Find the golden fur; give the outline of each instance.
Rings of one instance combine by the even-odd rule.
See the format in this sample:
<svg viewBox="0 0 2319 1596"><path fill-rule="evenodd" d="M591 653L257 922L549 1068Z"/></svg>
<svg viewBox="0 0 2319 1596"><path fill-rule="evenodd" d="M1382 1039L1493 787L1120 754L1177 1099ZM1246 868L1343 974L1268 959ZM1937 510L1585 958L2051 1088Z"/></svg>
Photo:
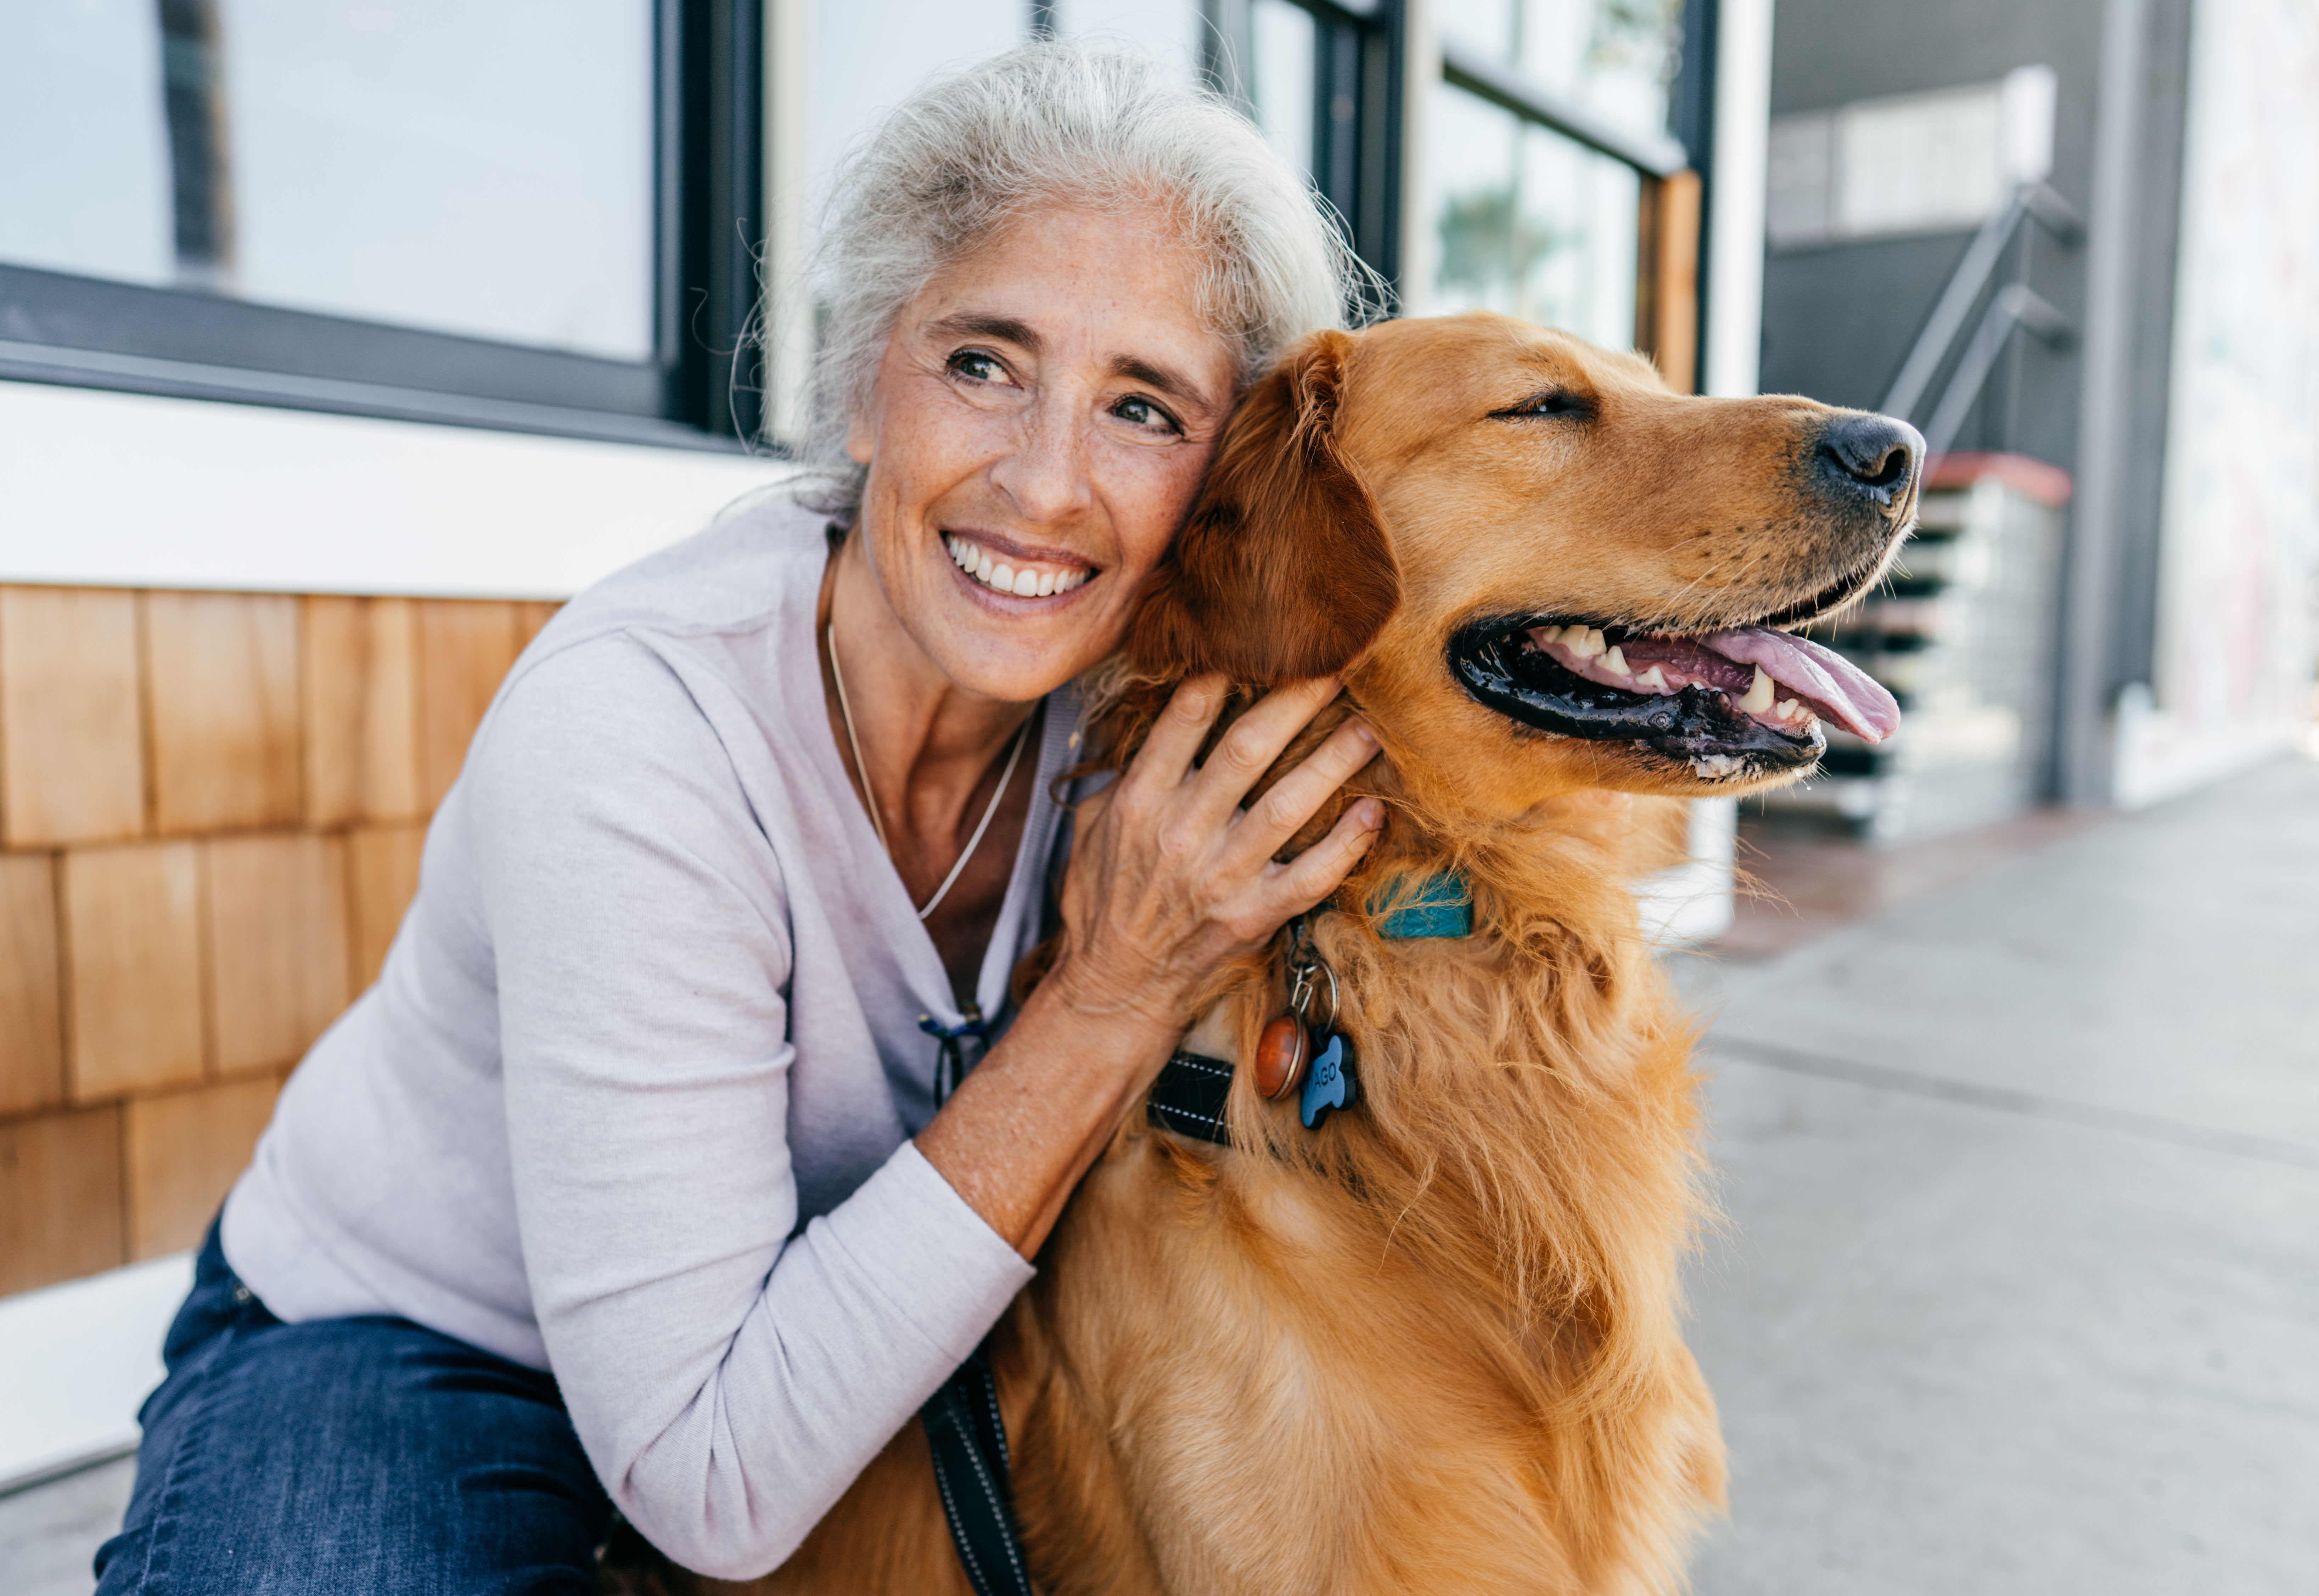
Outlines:
<svg viewBox="0 0 2319 1596"><path fill-rule="evenodd" d="M1341 667L1348 691L1276 767L1284 770L1355 707L1376 727L1384 753L1304 834L1314 838L1354 793L1385 798L1388 826L1313 930L1342 984L1363 1097L1313 1132L1236 1078L1229 1150L1181 1141L1132 1115L1076 1195L993 1342L1024 1542L1042 1591L1078 1593L1652 1592L1679 1588L1688 1537L1723 1501L1723 1453L1712 1401L1680 1336L1678 1263L1702 1218L1689 1026L1641 942L1629 881L1679 852L1680 798L1710 785L1641 746L1548 735L1515 724L1464 693L1443 665L1446 638L1475 615L1562 612L1705 629L1815 607L1872 577L1904 528L1906 508L1867 528L1817 509L1797 475L1827 410L1801 400L1678 399L1641 362L1493 316L1473 316L1315 337L1245 400L1177 552L1154 584L1128 652L1096 685L1095 747L1113 764L1131 758L1170 689L1200 670L1226 668L1242 707L1274 681ZM936 1499L922 1432L908 1426L762 1591L967 1592ZM1409 883L1451 869L1472 887L1478 930L1467 939L1381 940L1374 914ZM1243 1059L1283 999L1278 946L1223 976L1199 1038ZM1506 418L1506 408L1547 387L1583 400L1583 425Z"/></svg>

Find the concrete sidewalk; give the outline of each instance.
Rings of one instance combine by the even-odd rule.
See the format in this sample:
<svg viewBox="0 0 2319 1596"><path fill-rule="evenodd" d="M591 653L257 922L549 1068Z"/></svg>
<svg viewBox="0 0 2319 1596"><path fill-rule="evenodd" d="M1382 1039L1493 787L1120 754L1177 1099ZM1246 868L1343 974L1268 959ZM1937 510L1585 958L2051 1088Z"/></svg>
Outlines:
<svg viewBox="0 0 2319 1596"><path fill-rule="evenodd" d="M1686 959L1683 979L1716 1019L1706 1062L1728 1229L1694 1271L1695 1345L1721 1404L1733 1458L1732 1520L1711 1537L1698 1566L1701 1596L2109 1596L2319 1591L2319 764L2278 763L2201 796L2061 841L1919 905L1754 966Z"/></svg>

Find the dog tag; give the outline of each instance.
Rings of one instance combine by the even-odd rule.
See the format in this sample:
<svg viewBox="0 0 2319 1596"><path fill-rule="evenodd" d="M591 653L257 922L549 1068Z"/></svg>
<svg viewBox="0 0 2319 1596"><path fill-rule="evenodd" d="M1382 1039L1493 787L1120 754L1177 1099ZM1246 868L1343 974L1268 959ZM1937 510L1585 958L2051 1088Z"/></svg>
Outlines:
<svg viewBox="0 0 2319 1596"><path fill-rule="evenodd" d="M1294 1014L1283 1014L1268 1024L1260 1036L1254 1064L1254 1084L1260 1096L1267 1100L1279 1100L1302 1082L1311 1050L1309 1033L1301 1020Z"/></svg>
<svg viewBox="0 0 2319 1596"><path fill-rule="evenodd" d="M1351 1051L1342 1034L1331 1032L1314 1059L1304 1087L1301 1102L1302 1122L1308 1130L1316 1129L1331 1110L1350 1108L1358 1096Z"/></svg>

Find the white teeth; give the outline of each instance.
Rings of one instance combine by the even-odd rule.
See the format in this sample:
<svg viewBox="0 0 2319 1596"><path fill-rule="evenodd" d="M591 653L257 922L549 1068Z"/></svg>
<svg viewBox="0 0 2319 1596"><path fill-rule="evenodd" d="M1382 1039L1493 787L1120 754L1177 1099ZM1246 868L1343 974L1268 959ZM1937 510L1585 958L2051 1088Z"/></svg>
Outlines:
<svg viewBox="0 0 2319 1596"><path fill-rule="evenodd" d="M1562 641L1569 650L1582 659L1593 658L1603 654L1607 648L1602 633L1598 629L1575 626L1566 631Z"/></svg>
<svg viewBox="0 0 2319 1596"><path fill-rule="evenodd" d="M1774 698L1774 682L1759 665L1755 671L1754 679L1747 692L1739 701L1737 707L1739 711L1753 715L1760 714L1772 708Z"/></svg>
<svg viewBox="0 0 2319 1596"><path fill-rule="evenodd" d="M1026 566L1019 570L1006 564L993 561L988 553L963 537L947 537L944 544L955 564L992 590L1020 597L1042 597L1069 591L1084 583L1092 573L1085 570L1060 572L1035 570Z"/></svg>
<svg viewBox="0 0 2319 1596"><path fill-rule="evenodd" d="M1616 675L1626 676L1632 674L1630 669L1626 663L1620 648L1613 645L1603 654L1601 663L1602 668Z"/></svg>
<svg viewBox="0 0 2319 1596"><path fill-rule="evenodd" d="M1665 678L1660 665L1655 664L1636 679L1635 686L1656 693L1665 693L1672 690Z"/></svg>

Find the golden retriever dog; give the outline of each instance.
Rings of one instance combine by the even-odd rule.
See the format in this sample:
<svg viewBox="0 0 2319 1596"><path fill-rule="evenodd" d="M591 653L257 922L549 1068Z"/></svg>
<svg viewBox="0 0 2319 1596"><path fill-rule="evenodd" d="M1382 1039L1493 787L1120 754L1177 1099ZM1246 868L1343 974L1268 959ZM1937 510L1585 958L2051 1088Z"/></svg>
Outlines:
<svg viewBox="0 0 2319 1596"><path fill-rule="evenodd" d="M1221 672L1242 707L1277 682L1339 673L1346 690L1275 768L1286 771L1347 713L1368 717L1383 752L1339 797L1382 797L1386 830L1306 933L1340 987L1331 1025L1352 1044L1358 1096L1308 1130L1294 1100L1267 1101L1253 1080L1260 1031L1284 1009L1291 932L1223 979L1187 1048L1235 1064L1223 1147L1130 1119L1078 1192L990 1345L1033 1580L1051 1596L1316 1596L1417 1591L1638 1593L1679 1589L1692 1529L1721 1504L1725 1465L1714 1403L1681 1336L1678 1267L1702 1217L1690 1024L1640 935L1630 881L1664 859L1669 799L1754 792L1812 767L1828 720L1878 738L1898 722L1891 700L1854 669L1782 630L1845 606L1875 582L1914 519L1920 440L1901 423L1800 400L1677 397L1643 360L1482 312L1310 337L1245 397L1175 551L1146 592L1123 656L1096 686L1089 735L1100 764L1127 762L1177 683ZM916 1423L873 1463L790 1564L754 1587L769 1592L968 1593ZM1394 912L1447 878L1471 900L1469 934L1390 935Z"/></svg>

